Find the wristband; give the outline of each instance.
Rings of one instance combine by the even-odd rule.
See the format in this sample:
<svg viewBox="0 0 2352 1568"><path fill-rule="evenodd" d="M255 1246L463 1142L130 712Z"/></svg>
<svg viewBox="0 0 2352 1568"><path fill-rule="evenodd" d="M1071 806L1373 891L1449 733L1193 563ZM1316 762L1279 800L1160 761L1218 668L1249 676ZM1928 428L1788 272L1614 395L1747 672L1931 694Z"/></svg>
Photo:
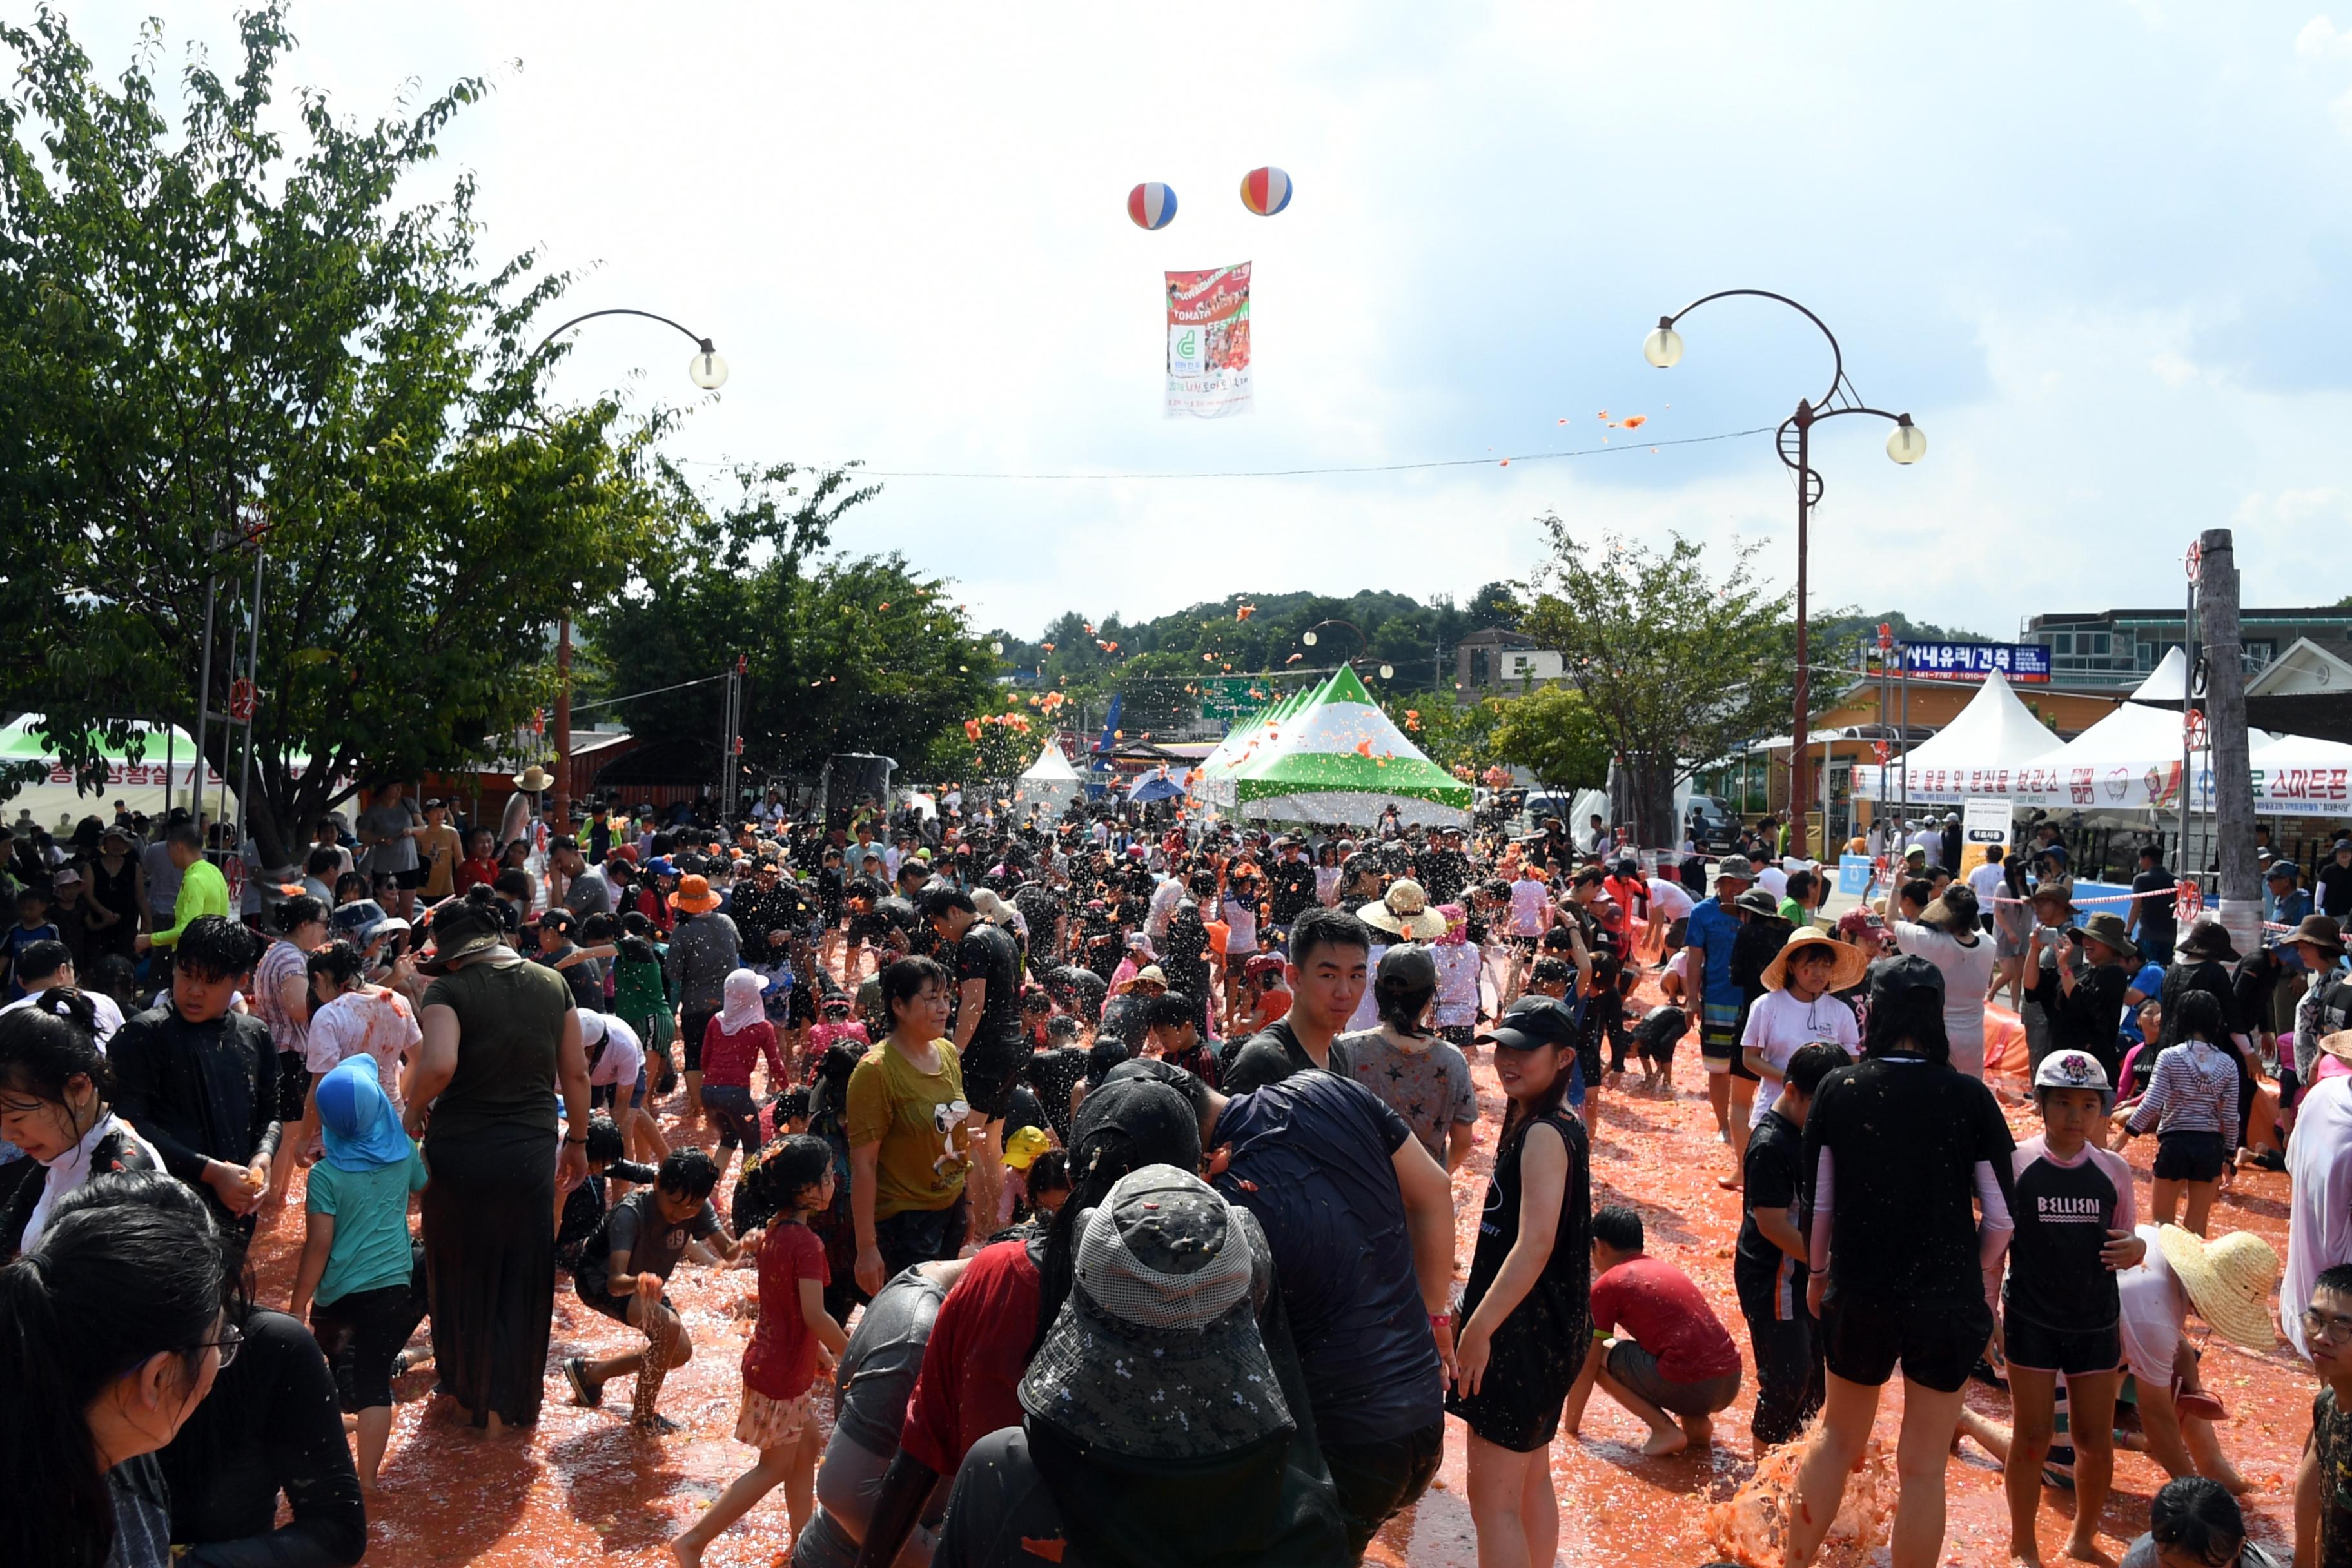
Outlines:
<svg viewBox="0 0 2352 1568"><path fill-rule="evenodd" d="M1454 1321L1451 1312L1429 1313L1429 1321L1432 1327L1450 1327Z"/></svg>
<svg viewBox="0 0 2352 1568"><path fill-rule="evenodd" d="M583 1146L589 1140L587 1135L584 1133L576 1138L568 1135L562 1140L565 1143Z"/></svg>

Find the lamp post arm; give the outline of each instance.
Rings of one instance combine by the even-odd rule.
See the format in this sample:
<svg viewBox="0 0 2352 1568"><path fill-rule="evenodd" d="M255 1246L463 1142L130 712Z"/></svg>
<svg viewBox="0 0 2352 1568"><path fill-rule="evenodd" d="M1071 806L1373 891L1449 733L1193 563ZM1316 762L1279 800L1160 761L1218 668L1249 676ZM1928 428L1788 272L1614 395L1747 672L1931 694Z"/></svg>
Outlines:
<svg viewBox="0 0 2352 1568"><path fill-rule="evenodd" d="M653 320L677 330L697 344L703 353L716 353L711 340L695 333L672 319L652 312L628 308L611 308L588 312L567 321L550 331L532 351L531 358L541 353L561 334L573 326L598 317L625 314Z"/></svg>
<svg viewBox="0 0 2352 1568"><path fill-rule="evenodd" d="M1831 347L1833 359L1833 374L1825 396L1815 403L1817 407L1834 399L1843 381L1842 351L1834 335L1820 317L1800 302L1773 291L1752 289L1735 289L1717 291L1694 300L1671 315L1660 318L1661 328L1672 328L1683 317L1702 305L1717 300L1732 297L1759 297L1778 301L1798 311L1815 325Z"/></svg>

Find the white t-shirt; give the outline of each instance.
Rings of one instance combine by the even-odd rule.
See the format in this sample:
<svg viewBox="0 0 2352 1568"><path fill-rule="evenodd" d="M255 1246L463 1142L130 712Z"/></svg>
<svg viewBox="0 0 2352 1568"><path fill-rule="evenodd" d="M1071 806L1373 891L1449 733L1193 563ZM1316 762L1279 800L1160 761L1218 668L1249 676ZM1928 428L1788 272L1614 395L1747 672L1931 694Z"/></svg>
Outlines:
<svg viewBox="0 0 2352 1568"><path fill-rule="evenodd" d="M1223 919L1228 930L1226 952L1229 958L1255 953L1258 947L1255 906L1227 896L1222 902Z"/></svg>
<svg viewBox="0 0 2352 1568"><path fill-rule="evenodd" d="M2005 879L2005 867L2000 863L1989 862L1971 870L1967 877L1968 885L1976 895L1979 902L1984 911L1990 912Z"/></svg>
<svg viewBox="0 0 2352 1568"><path fill-rule="evenodd" d="M604 1018L604 1047L602 1054L591 1069L589 1080L592 1088L625 1084L634 1085L645 1064L645 1053L642 1041L631 1026L617 1017L606 1015Z"/></svg>
<svg viewBox="0 0 2352 1568"><path fill-rule="evenodd" d="M2308 1303L2316 1277L2324 1268L2352 1260L2352 1079L2327 1077L2315 1083L2298 1105L2296 1126L2286 1154L2291 1184L2288 1236L2280 1300L2289 1303ZM2299 1354L2308 1354L2299 1309L2281 1313L2284 1334Z"/></svg>
<svg viewBox="0 0 2352 1568"><path fill-rule="evenodd" d="M1432 1022L1435 1027L1465 1027L1475 1024L1479 1002L1479 947L1466 942L1433 944L1431 951L1437 968L1439 981Z"/></svg>
<svg viewBox="0 0 2352 1568"><path fill-rule="evenodd" d="M1545 908L1550 903L1549 889L1544 881L1524 878L1512 883L1510 888L1513 930L1516 934L1526 936L1539 935L1543 930Z"/></svg>
<svg viewBox="0 0 2352 1568"><path fill-rule="evenodd" d="M1945 931L1900 920L1890 922L1902 952L1925 958L1938 968L1945 979L1944 1019L1954 1068L1982 1078L1984 1058L1984 1005L1996 956L1994 942L1989 934L1978 931L1972 945L1966 945Z"/></svg>
<svg viewBox="0 0 2352 1568"><path fill-rule="evenodd" d="M1906 843L1906 847L1916 847L1924 850L1930 864L1937 863L1941 849L1941 832L1939 828L1928 827L1918 830L1911 835Z"/></svg>
<svg viewBox="0 0 2352 1568"><path fill-rule="evenodd" d="M407 998L389 989L371 986L341 994L311 1013L305 1041L306 1065L315 1076L330 1072L345 1060L359 1055L370 1056L376 1064L380 1084L395 1107L402 1105L398 1076L403 1054L421 1045L422 1033Z"/></svg>
<svg viewBox="0 0 2352 1568"><path fill-rule="evenodd" d="M2168 1388L2172 1377L2176 1350L2181 1339L2188 1300L2186 1292L2158 1245L2158 1226L2142 1225L2135 1232L2147 1246L2142 1263L2118 1273L2119 1334L2127 1367L2143 1384Z"/></svg>
<svg viewBox="0 0 2352 1568"><path fill-rule="evenodd" d="M1777 866L1768 866L1758 874L1757 883L1778 900L1787 897L1787 872Z"/></svg>
<svg viewBox="0 0 2352 1568"><path fill-rule="evenodd" d="M1826 993L1808 1004L1784 990L1767 993L1753 1005L1741 1041L1741 1048L1758 1048L1773 1069L1783 1073L1798 1050L1815 1041L1831 1040L1844 1047L1850 1057L1860 1057L1860 1029L1852 1007ZM1780 1095L1781 1085L1778 1079L1763 1078L1757 1086L1755 1106L1750 1117L1750 1127L1760 1125Z"/></svg>
<svg viewBox="0 0 2352 1568"><path fill-rule="evenodd" d="M1654 920L1663 919L1666 923L1687 917L1695 907L1695 900L1689 890L1680 882L1661 877L1652 877L1647 882Z"/></svg>
<svg viewBox="0 0 2352 1568"><path fill-rule="evenodd" d="M111 1037L123 1024L123 1016L119 1005L110 996L99 992L82 991L81 994L90 1002L95 1013L94 1043L104 1052ZM29 1007L42 995L42 992L33 992L0 1008L0 1014Z"/></svg>

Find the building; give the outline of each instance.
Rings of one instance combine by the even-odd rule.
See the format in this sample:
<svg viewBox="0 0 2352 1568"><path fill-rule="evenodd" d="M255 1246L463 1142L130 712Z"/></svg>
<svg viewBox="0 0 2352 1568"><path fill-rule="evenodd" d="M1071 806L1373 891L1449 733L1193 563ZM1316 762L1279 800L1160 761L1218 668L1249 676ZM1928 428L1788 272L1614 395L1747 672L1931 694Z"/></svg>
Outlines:
<svg viewBox="0 0 2352 1568"><path fill-rule="evenodd" d="M2028 617L2021 629L2021 639L2051 648L2053 685L2081 689L2132 689L2147 676L2169 650L2184 642L2184 609L2178 607L2053 613ZM2249 676L2258 675L2300 639L2325 651L2352 655L2352 606L2273 609L2247 608L2241 615L2243 666Z"/></svg>
<svg viewBox="0 0 2352 1568"><path fill-rule="evenodd" d="M1455 646L1455 689L1467 699L1486 695L1510 695L1559 681L1565 673L1562 658L1557 651L1539 647L1532 637L1492 626L1471 634Z"/></svg>

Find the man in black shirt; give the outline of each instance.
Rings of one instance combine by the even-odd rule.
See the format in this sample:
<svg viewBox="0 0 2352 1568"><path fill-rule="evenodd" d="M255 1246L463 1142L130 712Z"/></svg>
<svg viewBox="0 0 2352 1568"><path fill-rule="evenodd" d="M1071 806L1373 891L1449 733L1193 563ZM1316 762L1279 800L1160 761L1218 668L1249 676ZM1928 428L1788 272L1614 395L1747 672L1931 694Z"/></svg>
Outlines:
<svg viewBox="0 0 2352 1568"><path fill-rule="evenodd" d="M2352 837L2339 837L2334 843L2329 859L2318 867L2315 875L2315 895L2320 912L2341 922L2352 918Z"/></svg>
<svg viewBox="0 0 2352 1568"><path fill-rule="evenodd" d="M1755 1354L1759 1392L1751 1428L1759 1450L1791 1440L1823 1403L1825 1385L1824 1352L1818 1324L1808 1307L1807 1216L1803 1201L1803 1127L1814 1091L1825 1077L1848 1062L1843 1047L1818 1041L1797 1051L1789 1063L1780 1094L1749 1138L1743 1168L1743 1219L1735 1251L1734 1283Z"/></svg>
<svg viewBox="0 0 2352 1568"><path fill-rule="evenodd" d="M1261 935L1261 945L1269 946L1286 940L1289 929L1300 915L1317 905L1315 868L1307 859L1298 839L1286 836L1276 840L1279 857L1269 875L1268 931Z"/></svg>
<svg viewBox="0 0 2352 1568"><path fill-rule="evenodd" d="M1294 1001L1287 1015L1250 1039L1237 1050L1224 1077L1229 1091L1238 1094L1280 1080L1297 1071L1317 1068L1348 1077L1352 1071L1351 1053L1337 1043L1367 984L1370 931L1355 915L1318 907L1302 915L1292 929L1286 976Z"/></svg>
<svg viewBox="0 0 2352 1568"><path fill-rule="evenodd" d="M956 981L953 1036L961 1063L962 1086L978 1146L971 1173L975 1213L984 1232L995 1228L1001 1169L1003 1119L1028 1047L1022 1031L1019 1000L1021 955L1013 936L1000 927L980 920L970 893L940 882L923 889L921 907L925 921L944 952L953 952L951 970Z"/></svg>
<svg viewBox="0 0 2352 1568"><path fill-rule="evenodd" d="M117 1081L114 1110L155 1146L168 1173L195 1188L238 1244L250 1240L280 1137L278 1055L267 1027L256 1016L229 1011L230 1003L258 956L250 932L222 916L203 916L190 922L173 953L172 994L164 1005L128 1019L108 1044Z"/></svg>
<svg viewBox="0 0 2352 1568"><path fill-rule="evenodd" d="M1434 846L1421 852L1415 858L1415 879L1422 884L1430 905L1458 902L1472 879L1473 868L1462 847L1462 830L1454 826L1437 829Z"/></svg>
<svg viewBox="0 0 2352 1568"><path fill-rule="evenodd" d="M764 858L754 863L749 887L737 887L730 911L739 931L747 963L764 963L780 955L803 919L803 895L797 884L785 884L777 862Z"/></svg>
<svg viewBox="0 0 2352 1568"><path fill-rule="evenodd" d="M2141 963L2169 964L2178 934L2174 893L2176 877L2164 867L2161 847L2153 843L2141 846L2138 854L2139 869L2130 886L2136 896L2131 906L2130 933L2136 938Z"/></svg>

